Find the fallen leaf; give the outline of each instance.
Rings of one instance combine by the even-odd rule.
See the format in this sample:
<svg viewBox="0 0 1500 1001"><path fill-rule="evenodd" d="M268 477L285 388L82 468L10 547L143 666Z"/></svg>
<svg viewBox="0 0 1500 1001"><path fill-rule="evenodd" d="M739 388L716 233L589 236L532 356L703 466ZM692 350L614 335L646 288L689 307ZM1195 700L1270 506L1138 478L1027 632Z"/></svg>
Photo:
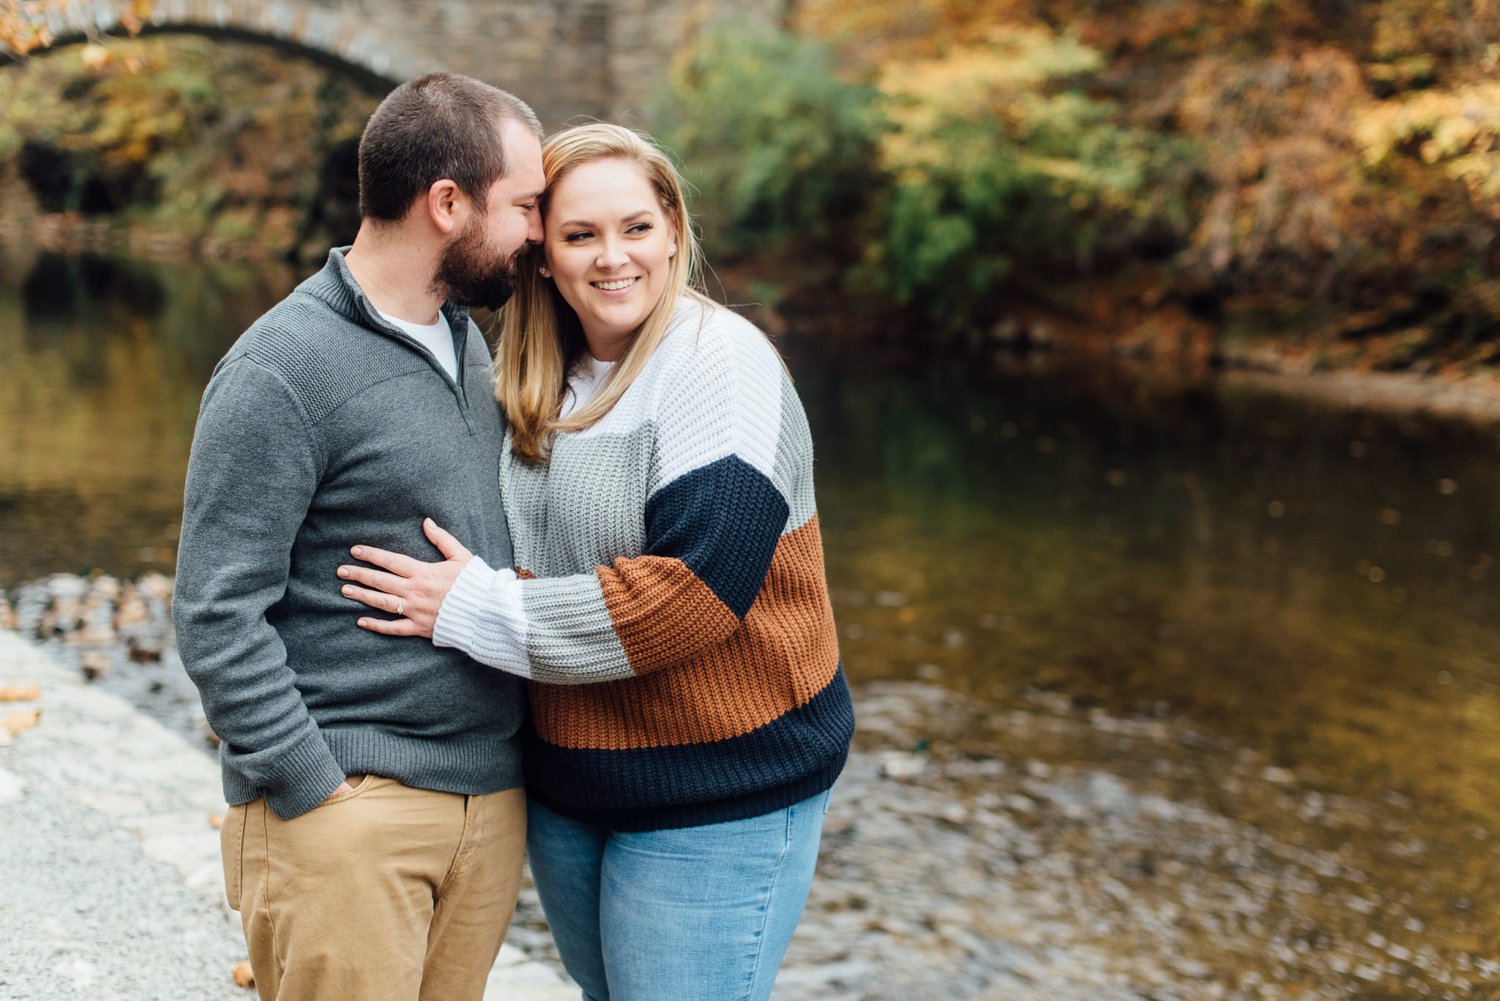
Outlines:
<svg viewBox="0 0 1500 1001"><path fill-rule="evenodd" d="M38 699L41 694L41 686L31 685L11 685L0 688L0 701L32 701Z"/></svg>
<svg viewBox="0 0 1500 1001"><path fill-rule="evenodd" d="M237 986L244 988L248 988L254 985L254 977L249 960L243 960L233 966L232 973L233 979Z"/></svg>
<svg viewBox="0 0 1500 1001"><path fill-rule="evenodd" d="M26 712L13 714L0 721L0 728L10 735L15 735L36 726L42 714L41 709Z"/></svg>
<svg viewBox="0 0 1500 1001"><path fill-rule="evenodd" d="M208 814L207 819L209 826L215 829L221 829L224 819L223 815L217 814Z"/></svg>

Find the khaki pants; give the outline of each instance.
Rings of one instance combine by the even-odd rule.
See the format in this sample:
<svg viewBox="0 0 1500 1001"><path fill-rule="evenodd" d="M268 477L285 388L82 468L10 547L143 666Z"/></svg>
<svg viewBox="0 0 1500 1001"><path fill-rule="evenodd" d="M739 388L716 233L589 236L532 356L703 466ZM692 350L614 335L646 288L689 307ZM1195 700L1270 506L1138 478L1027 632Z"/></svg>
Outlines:
<svg viewBox="0 0 1500 1001"><path fill-rule="evenodd" d="M524 791L518 788L478 797L416 789L386 778L366 775L348 792L291 821L280 819L261 799L231 808L220 831L229 904L240 912L261 1001L479 1001L512 917L519 887L526 825Z"/></svg>

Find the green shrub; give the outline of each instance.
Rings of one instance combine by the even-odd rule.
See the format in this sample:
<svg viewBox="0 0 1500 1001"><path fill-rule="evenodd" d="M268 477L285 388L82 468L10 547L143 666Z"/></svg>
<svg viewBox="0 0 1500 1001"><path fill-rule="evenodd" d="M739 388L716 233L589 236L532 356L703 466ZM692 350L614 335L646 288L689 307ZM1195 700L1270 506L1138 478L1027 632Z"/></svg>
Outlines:
<svg viewBox="0 0 1500 1001"><path fill-rule="evenodd" d="M1144 200L1152 155L1145 138L1114 123L1114 107L1084 94L1073 82L1099 67L1094 51L1040 29L1013 29L984 45L958 49L940 58L890 64L879 82L892 127L881 148L881 164L893 180L880 225L862 270L861 282L953 328L992 314L1007 291L1019 284L1035 285L1059 274L1069 275L1126 246L1132 232L1149 210Z"/></svg>
<svg viewBox="0 0 1500 1001"><path fill-rule="evenodd" d="M681 157L686 178L697 192L693 207L711 254L729 256L781 248L792 244L854 254L858 249L856 226L882 181L876 155L882 127L874 106L875 92L869 85L842 81L835 75L827 45L766 27L738 24L708 32L678 59L653 117L660 125L658 136Z"/></svg>

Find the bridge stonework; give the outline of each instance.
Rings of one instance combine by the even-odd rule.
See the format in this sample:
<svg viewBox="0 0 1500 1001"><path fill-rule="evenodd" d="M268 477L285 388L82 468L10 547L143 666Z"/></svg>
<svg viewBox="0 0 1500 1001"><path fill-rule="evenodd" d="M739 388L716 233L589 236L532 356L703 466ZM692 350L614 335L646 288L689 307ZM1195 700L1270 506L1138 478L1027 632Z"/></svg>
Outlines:
<svg viewBox="0 0 1500 1001"><path fill-rule="evenodd" d="M395 83L438 68L465 73L514 92L533 106L549 130L581 116L649 125L649 98L665 78L675 55L703 25L731 16L768 23L783 15L788 0L295 0L153 0L146 32L188 32L261 40L342 65L373 82ZM101 34L120 34L121 15L131 8L126 0L94 0L44 6L33 15L61 45ZM0 57L10 54L0 44Z"/></svg>

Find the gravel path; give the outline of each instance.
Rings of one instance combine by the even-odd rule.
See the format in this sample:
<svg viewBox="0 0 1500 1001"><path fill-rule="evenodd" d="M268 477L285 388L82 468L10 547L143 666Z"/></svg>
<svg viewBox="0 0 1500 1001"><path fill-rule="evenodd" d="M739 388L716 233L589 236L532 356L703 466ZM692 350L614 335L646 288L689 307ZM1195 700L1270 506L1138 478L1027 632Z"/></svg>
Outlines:
<svg viewBox="0 0 1500 1001"><path fill-rule="evenodd" d="M254 992L234 985L231 970L245 955L237 916L224 904L217 832L209 820L224 813L217 769L209 756L114 695L90 685L14 634L0 631L0 685L40 685L36 700L0 702L0 719L41 709L40 721L0 746L0 958L0 1001L182 1001L251 1001ZM578 993L551 970L508 945L491 976L487 997L509 1001L573 1001Z"/></svg>

